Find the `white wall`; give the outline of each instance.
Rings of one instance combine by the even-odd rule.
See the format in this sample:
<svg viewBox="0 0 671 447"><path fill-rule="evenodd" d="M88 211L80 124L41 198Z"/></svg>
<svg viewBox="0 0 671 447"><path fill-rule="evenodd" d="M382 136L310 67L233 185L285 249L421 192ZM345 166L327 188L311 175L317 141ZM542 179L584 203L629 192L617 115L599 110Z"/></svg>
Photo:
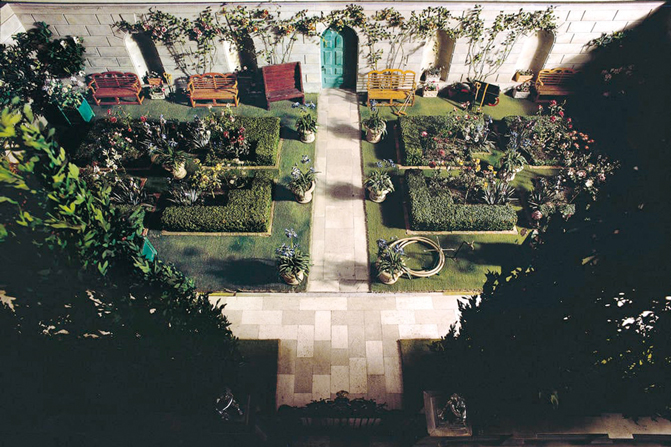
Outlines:
<svg viewBox="0 0 671 447"><path fill-rule="evenodd" d="M26 31L19 18L14 12L10 4L4 4L0 9L0 43L5 44L9 44L13 43L12 35Z"/></svg>
<svg viewBox="0 0 671 447"><path fill-rule="evenodd" d="M147 12L152 3L140 3L117 1L113 4L90 0L83 0L76 5L66 1L60 3L38 4L31 1L13 3L2 8L2 42L17 31L32 27L34 21L44 21L50 25L56 36L72 35L82 37L87 50L87 73L109 70L135 71L124 41L125 34L113 31L111 24L122 18L133 23L142 13ZM526 10L542 10L551 4L555 5L559 25L554 43L548 55L545 68L567 67L576 68L589 61L590 56L584 44L602 33L616 31L634 26L663 4L659 1L639 1L623 2L595 1L587 3L565 0L561 2L489 2L484 4L482 18L491 21L501 11L514 12L522 8ZM301 61L303 68L305 91L318 91L321 87L320 47L318 38L306 39L301 37L294 45L291 61ZM434 61L433 42L411 42L405 46L405 68L419 73ZM264 7L272 9L274 5L281 3L282 16L286 17L306 8L310 14L325 14L334 9L344 8L347 3L320 2L280 2L270 4L264 3ZM529 56L524 52L531 44L521 40L501 69L487 80L509 86L516 67ZM468 72L466 61L467 43L462 38L456 42L449 72L445 76L447 82L464 80ZM427 6L427 2L360 2L367 14L391 5L406 16ZM168 1L160 2L160 9L178 16L193 18L209 4L188 5L184 2L172 2ZM237 64L236 55L221 46L214 71L230 72ZM167 72L179 77L175 64L166 48L158 44L157 48ZM432 2L432 6L447 6L455 16L473 7L477 2L450 3ZM361 80L370 69L359 49L359 89L364 88ZM388 45L380 44L386 52L378 68L383 68L387 57ZM213 11L217 11L221 4L211 3ZM251 8L257 6L259 2L247 2ZM365 39L359 36L360 48Z"/></svg>

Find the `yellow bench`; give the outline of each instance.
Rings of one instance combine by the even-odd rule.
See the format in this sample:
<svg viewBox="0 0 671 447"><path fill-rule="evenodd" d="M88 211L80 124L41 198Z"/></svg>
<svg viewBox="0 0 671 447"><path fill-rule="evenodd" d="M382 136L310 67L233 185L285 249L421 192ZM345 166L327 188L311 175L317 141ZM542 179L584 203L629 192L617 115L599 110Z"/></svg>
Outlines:
<svg viewBox="0 0 671 447"><path fill-rule="evenodd" d="M392 106L396 100L403 104L409 97L409 106L414 105L416 85L416 76L415 72L409 70L405 71L398 69L386 69L384 70L375 70L368 73L367 78L368 105L370 108L372 100L378 101L379 105ZM384 103L380 101L388 101L388 103Z"/></svg>
<svg viewBox="0 0 671 447"><path fill-rule="evenodd" d="M565 96L573 94L575 90L576 78L579 72L568 68L558 68L554 69L547 69L539 71L535 84L535 91L534 102L541 96Z"/></svg>

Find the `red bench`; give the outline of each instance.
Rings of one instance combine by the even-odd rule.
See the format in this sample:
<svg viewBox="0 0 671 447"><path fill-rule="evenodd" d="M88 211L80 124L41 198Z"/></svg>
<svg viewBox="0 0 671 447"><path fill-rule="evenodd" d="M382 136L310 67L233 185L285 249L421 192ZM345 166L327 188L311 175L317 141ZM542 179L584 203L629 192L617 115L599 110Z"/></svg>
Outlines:
<svg viewBox="0 0 671 447"><path fill-rule="evenodd" d="M101 99L113 98L116 102L106 102L101 105L119 104L142 104L143 99L140 95L142 88L140 81L137 75L133 73L126 73L110 71L108 72L92 74L92 79L88 86L97 105L101 104ZM132 98L134 99L121 101L125 98Z"/></svg>
<svg viewBox="0 0 671 447"><path fill-rule="evenodd" d="M187 90L192 107L213 105L215 106L224 105L217 103L217 100L232 100L234 105L237 107L239 102L238 97L238 86L236 74L232 73L227 74L215 73L206 73L202 75L194 75L190 76ZM206 103L198 103L199 100L206 100Z"/></svg>
<svg viewBox="0 0 671 447"><path fill-rule="evenodd" d="M300 62L294 62L283 64L266 66L262 67L262 71L267 109L270 110L270 103L283 100L299 99L303 105L305 102L303 88L302 74Z"/></svg>

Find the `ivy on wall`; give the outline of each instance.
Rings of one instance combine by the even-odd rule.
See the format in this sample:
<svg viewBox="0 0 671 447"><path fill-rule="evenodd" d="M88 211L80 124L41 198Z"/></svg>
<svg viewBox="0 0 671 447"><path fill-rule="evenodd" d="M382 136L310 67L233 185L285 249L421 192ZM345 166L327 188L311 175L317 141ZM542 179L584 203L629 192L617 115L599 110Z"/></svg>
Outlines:
<svg viewBox="0 0 671 447"><path fill-rule="evenodd" d="M241 66L246 62L254 64L259 57L269 64L276 64L290 61L295 42L302 36L319 43L317 30L319 25L341 30L346 27L356 30L362 38L362 55L371 69L377 69L385 54L379 44L387 43L389 48L385 62L385 67L400 67L408 64L408 45L416 42L421 44L441 31L454 40L462 38L468 42L468 56L469 76L475 80L483 80L498 70L505 61L520 38L539 31L554 31L557 25L552 6L543 11L506 13L502 12L488 26L481 17L482 7L478 5L459 16L454 16L445 7L428 7L418 12L412 11L407 18L391 6L367 16L361 5L349 4L345 8L310 17L305 9L283 19L280 8L273 15L266 9L241 6L229 7L225 5L218 14L213 14L208 7L196 20L179 19L169 14L153 10L134 24L122 21L115 24L119 29L129 32L145 32L155 41L164 43L170 50L182 71L186 74L192 69L202 72L214 64L216 49L215 41L228 42L241 56ZM183 45L188 41L196 42L197 49L188 48ZM254 39L263 46L259 50L254 47Z"/></svg>

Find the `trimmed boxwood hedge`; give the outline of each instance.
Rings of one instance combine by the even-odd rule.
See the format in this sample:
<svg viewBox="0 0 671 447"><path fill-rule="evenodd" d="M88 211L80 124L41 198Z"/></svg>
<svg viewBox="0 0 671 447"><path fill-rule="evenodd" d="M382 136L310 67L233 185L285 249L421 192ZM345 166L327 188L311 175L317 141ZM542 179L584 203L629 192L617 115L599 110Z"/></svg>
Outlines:
<svg viewBox="0 0 671 447"><path fill-rule="evenodd" d="M163 229L169 231L192 232L265 232L269 230L272 202L272 185L270 180L266 178L254 178L249 189L232 190L228 192L228 204L221 206L169 206L164 209L161 219Z"/></svg>
<svg viewBox="0 0 671 447"><path fill-rule="evenodd" d="M275 165L278 159L278 151L280 136L280 118L276 117L252 117L238 116L235 123L244 127L246 136L252 143L256 145L255 151L256 155L256 164L260 166L271 166Z"/></svg>
<svg viewBox="0 0 671 447"><path fill-rule="evenodd" d="M410 226L412 230L421 231L499 231L512 230L517 222L517 214L510 205L488 205L484 204L472 205L454 204L444 196L437 196L430 193L424 173L418 170L407 170L405 176L409 197L409 206Z"/></svg>

